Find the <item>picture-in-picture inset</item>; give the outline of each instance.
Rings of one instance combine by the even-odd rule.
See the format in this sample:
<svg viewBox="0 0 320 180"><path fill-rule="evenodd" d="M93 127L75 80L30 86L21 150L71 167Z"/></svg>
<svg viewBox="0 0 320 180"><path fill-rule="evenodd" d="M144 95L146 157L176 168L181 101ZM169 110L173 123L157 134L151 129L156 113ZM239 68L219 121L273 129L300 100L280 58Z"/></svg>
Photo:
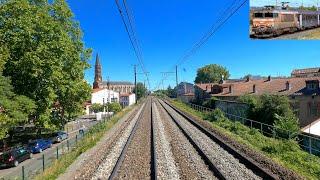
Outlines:
<svg viewBox="0 0 320 180"><path fill-rule="evenodd" d="M287 1L271 0L250 0L250 38L255 39L320 39L320 19L319 0L291 0Z"/></svg>

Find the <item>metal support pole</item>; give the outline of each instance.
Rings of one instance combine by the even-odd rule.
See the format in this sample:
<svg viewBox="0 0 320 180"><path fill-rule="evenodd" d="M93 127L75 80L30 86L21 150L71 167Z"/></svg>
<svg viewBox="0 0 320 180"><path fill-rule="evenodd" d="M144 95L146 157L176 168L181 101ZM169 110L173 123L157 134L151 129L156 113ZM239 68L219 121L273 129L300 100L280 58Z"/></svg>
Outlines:
<svg viewBox="0 0 320 180"><path fill-rule="evenodd" d="M75 139L76 141L76 145L78 141L78 135L76 135Z"/></svg>
<svg viewBox="0 0 320 180"><path fill-rule="evenodd" d="M178 65L176 65L176 83L178 89Z"/></svg>
<svg viewBox="0 0 320 180"><path fill-rule="evenodd" d="M25 180L25 168L26 167L22 166L22 180Z"/></svg>
<svg viewBox="0 0 320 180"><path fill-rule="evenodd" d="M136 65L134 65L134 76L135 90L135 96L136 96L135 100L135 104L137 104L137 78Z"/></svg>
<svg viewBox="0 0 320 180"><path fill-rule="evenodd" d="M45 156L46 155L42 154L42 162L43 172L45 169L45 158L44 160Z"/></svg>
<svg viewBox="0 0 320 180"><path fill-rule="evenodd" d="M312 150L311 137L309 137L309 153L312 154Z"/></svg>
<svg viewBox="0 0 320 180"><path fill-rule="evenodd" d="M70 147L69 140L67 140L67 147L69 153Z"/></svg>
<svg viewBox="0 0 320 180"><path fill-rule="evenodd" d="M57 145L56 150L56 158L59 159L59 150Z"/></svg>

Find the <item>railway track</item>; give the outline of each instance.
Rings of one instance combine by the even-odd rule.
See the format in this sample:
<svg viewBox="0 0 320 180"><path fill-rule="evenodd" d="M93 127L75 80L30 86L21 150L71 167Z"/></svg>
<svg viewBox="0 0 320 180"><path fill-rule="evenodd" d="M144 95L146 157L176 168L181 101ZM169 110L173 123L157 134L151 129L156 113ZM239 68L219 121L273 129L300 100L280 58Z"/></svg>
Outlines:
<svg viewBox="0 0 320 180"><path fill-rule="evenodd" d="M113 169L111 174L108 179L110 180L117 179L144 179L149 178L154 180L158 178L157 177L156 153L154 144L155 142L155 133L153 129L154 124L152 116L152 100L150 97L147 101L145 106L139 116L122 151Z"/></svg>
<svg viewBox="0 0 320 180"><path fill-rule="evenodd" d="M108 179L112 180L117 179L182 179L278 179L277 177L260 167L254 162L224 143L217 137L179 110L174 107L168 102L155 98L149 97L141 108L130 116L131 120L127 122L127 126L119 136L115 140L117 143L110 148L114 150L106 150L106 155L104 155L104 161L100 163L98 168L88 176L81 178L88 179Z"/></svg>
<svg viewBox="0 0 320 180"><path fill-rule="evenodd" d="M232 147L226 144L212 133L208 130L189 117L166 101L160 101L159 102L163 109L168 113L171 118L194 147L211 170L218 179L235 179L233 178L242 179L278 179L278 177L274 175L267 170L262 168L253 161L249 159ZM216 152L210 151L210 146L205 147L204 142L209 144L213 142L221 148L219 148L222 152L224 151L230 155L225 157L223 153L221 154L222 156L214 158L211 155ZM224 162L223 166L219 166L219 160L229 157L230 162L234 164L239 164L231 167L232 172L228 171L227 168L230 164ZM206 141L201 143L201 138L210 138L211 142ZM195 135L195 134L200 132L204 134L201 136ZM183 124L188 122L191 126L189 127ZM194 130L190 130L192 125ZM240 173L233 173L237 171Z"/></svg>

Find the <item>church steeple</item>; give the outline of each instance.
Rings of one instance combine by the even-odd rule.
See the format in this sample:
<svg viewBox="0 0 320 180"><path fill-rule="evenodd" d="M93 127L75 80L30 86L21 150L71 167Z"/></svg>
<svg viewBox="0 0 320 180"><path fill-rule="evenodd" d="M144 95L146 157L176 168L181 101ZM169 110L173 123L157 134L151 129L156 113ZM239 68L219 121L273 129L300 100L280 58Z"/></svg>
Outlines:
<svg viewBox="0 0 320 180"><path fill-rule="evenodd" d="M100 61L98 53L97 53L96 57L95 68L95 76L93 85L93 89L99 88L99 84L102 82L101 67Z"/></svg>

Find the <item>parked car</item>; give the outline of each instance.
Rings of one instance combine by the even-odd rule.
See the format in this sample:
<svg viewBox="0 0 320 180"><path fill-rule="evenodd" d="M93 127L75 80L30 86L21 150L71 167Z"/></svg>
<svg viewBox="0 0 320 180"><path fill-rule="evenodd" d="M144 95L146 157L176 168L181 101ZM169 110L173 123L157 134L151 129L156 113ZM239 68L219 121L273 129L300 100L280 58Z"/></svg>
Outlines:
<svg viewBox="0 0 320 180"><path fill-rule="evenodd" d="M12 148L11 150L3 152L4 153L0 154L0 167L10 167L15 166L16 168L19 164L19 163L32 158L32 154L30 150L26 147L15 147L17 148Z"/></svg>
<svg viewBox="0 0 320 180"><path fill-rule="evenodd" d="M59 132L54 133L54 135L52 139L52 142L57 143L59 143L63 141L64 140L68 139L68 134L67 133L63 131L59 131Z"/></svg>
<svg viewBox="0 0 320 180"><path fill-rule="evenodd" d="M52 145L52 141L48 139L36 139L38 140L31 141L28 145L28 146L30 149L32 153L40 153L44 150L51 147Z"/></svg>

